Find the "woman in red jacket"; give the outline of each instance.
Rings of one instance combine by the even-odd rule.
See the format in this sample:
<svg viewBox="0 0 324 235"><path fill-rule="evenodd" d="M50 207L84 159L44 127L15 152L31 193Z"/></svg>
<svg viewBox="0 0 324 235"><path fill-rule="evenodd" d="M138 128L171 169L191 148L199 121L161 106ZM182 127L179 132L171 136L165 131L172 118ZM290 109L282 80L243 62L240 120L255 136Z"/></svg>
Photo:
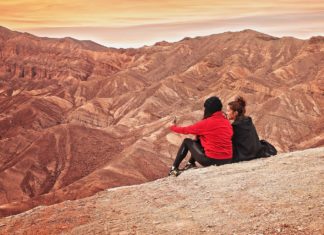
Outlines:
<svg viewBox="0 0 324 235"><path fill-rule="evenodd" d="M196 166L195 163L196 161L203 166L230 164L232 160L232 143L231 139L233 134L232 126L222 112L222 104L219 98L214 96L207 99L204 104L204 119L192 125L184 127L181 127L174 125L169 128L176 133L187 134L193 134L198 136L197 140L193 140L189 138L185 138L178 152L173 165L170 170L169 175L179 176L180 172L178 168L181 162L186 156L189 150L191 154L191 157L184 169L188 169Z"/></svg>

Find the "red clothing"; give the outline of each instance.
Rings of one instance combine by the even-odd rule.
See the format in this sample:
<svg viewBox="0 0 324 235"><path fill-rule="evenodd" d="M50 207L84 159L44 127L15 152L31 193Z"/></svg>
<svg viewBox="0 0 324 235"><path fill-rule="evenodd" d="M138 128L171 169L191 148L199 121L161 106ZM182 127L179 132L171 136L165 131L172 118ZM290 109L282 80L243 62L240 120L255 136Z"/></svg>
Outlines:
<svg viewBox="0 0 324 235"><path fill-rule="evenodd" d="M233 130L231 125L229 121L225 117L221 111L219 111L214 113L211 117L200 121L192 125L185 127L179 127L175 125L171 126L170 129L175 132L183 134L192 134L200 136L201 143L205 151L205 155L210 158L219 159L232 159L232 140Z"/></svg>

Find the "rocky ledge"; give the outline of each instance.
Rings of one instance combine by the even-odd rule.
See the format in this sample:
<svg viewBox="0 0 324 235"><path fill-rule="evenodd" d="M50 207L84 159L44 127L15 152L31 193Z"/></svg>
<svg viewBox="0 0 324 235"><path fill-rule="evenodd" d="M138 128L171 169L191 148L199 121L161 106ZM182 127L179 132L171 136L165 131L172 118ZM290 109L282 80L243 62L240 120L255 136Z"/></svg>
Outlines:
<svg viewBox="0 0 324 235"><path fill-rule="evenodd" d="M84 199L73 201L68 201L50 206L41 206L21 214L0 219L0 234L131 234L324 234L324 147L283 154L273 157L217 167L215 166L204 168L189 170L183 173L178 177L168 177L144 184L110 189Z"/></svg>

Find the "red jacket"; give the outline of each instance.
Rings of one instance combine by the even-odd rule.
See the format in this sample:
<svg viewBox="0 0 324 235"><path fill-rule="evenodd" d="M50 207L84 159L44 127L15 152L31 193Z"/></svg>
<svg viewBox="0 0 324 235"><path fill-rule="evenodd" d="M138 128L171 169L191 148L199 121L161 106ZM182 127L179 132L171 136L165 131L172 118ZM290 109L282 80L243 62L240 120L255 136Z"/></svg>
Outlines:
<svg viewBox="0 0 324 235"><path fill-rule="evenodd" d="M232 159L232 140L233 130L231 125L229 121L225 117L221 111L215 113L210 117L200 121L192 125L185 127L179 127L175 125L171 126L170 129L175 132L183 134L192 134L200 136L201 143L205 151L206 156L210 158L219 159Z"/></svg>

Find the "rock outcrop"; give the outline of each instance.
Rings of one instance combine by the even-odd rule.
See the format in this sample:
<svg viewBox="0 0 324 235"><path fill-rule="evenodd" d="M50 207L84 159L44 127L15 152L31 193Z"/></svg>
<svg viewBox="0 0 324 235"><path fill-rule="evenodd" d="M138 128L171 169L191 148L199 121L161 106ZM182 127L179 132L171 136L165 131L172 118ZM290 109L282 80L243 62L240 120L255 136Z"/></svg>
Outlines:
<svg viewBox="0 0 324 235"><path fill-rule="evenodd" d="M310 234L319 235L324 233L324 193L323 189L324 181L324 148L316 148L303 151L282 154L274 157L226 165L218 167L214 166L186 171L177 177L170 177L139 185L109 189L87 198L74 201L68 201L51 206L42 206L15 216L11 216L0 220L0 234L128 234L273 234Z"/></svg>
<svg viewBox="0 0 324 235"><path fill-rule="evenodd" d="M288 37L277 38L250 30L233 33L229 32L206 37L188 38L175 43L160 42L153 46L136 49L119 49L107 48L90 41L80 41L69 38L60 39L40 38L29 34L16 32L0 27L0 195L0 215L15 214L41 204L46 205L91 195L106 188L141 183L160 178L166 175L183 136L170 133L168 129L173 116L177 116L181 126L192 123L202 118L202 104L209 95L218 95L225 105L237 95L243 95L248 101L247 113L252 116L260 136L274 144L281 152L323 146L324 141L324 43L321 37L303 40Z"/></svg>

